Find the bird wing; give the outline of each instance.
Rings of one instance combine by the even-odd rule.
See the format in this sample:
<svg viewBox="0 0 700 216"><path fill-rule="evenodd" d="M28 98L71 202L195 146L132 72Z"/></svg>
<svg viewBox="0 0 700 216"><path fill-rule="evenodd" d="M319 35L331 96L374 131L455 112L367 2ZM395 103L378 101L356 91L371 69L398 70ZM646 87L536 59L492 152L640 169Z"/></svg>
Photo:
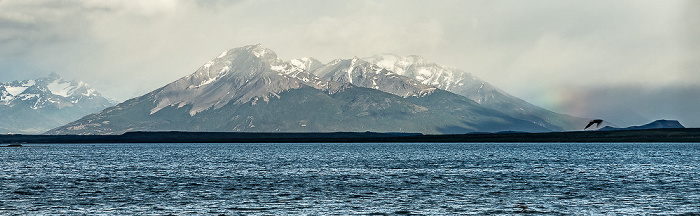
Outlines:
<svg viewBox="0 0 700 216"><path fill-rule="evenodd" d="M590 122L589 122L585 128L584 129L584 130L588 128L595 123L592 121Z"/></svg>

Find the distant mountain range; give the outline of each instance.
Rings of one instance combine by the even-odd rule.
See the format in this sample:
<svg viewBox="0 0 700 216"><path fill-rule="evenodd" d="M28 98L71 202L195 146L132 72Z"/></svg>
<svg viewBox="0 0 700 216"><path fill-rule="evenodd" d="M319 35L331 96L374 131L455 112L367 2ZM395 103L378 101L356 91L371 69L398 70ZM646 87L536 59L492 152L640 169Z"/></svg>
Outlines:
<svg viewBox="0 0 700 216"><path fill-rule="evenodd" d="M634 126L623 128L618 128L610 126L609 126L604 127L598 130L602 131L621 130L635 130L652 129L673 128L685 128L681 123L675 120L657 120L653 122L651 122L651 123L639 126Z"/></svg>
<svg viewBox="0 0 700 216"><path fill-rule="evenodd" d="M96 112L113 105L114 103L103 97L93 88L81 81L66 81L54 72L48 76L32 80L16 81L4 83L0 83L0 133L40 133L76 120L88 114Z"/></svg>
<svg viewBox="0 0 700 216"><path fill-rule="evenodd" d="M52 130L47 134L120 134L131 131L231 131L254 132L318 132L355 131L392 132L451 133L514 131L537 132L578 129L588 121L582 119L547 111L508 94L465 72L429 62L417 56L401 57L388 55L366 58L340 59L324 64L312 58L304 58L287 61L279 59L273 51L260 45L252 45L225 51L193 73L145 95L132 99Z"/></svg>

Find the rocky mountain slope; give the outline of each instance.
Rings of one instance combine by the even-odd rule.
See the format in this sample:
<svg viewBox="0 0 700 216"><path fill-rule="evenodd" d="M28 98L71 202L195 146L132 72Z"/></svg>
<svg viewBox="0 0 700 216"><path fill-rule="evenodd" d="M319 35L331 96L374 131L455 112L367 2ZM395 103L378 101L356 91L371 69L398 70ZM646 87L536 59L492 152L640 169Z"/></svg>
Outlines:
<svg viewBox="0 0 700 216"><path fill-rule="evenodd" d="M379 68L384 69L391 75L395 74L406 77L419 82L421 84L428 85L464 96L486 107L497 110L517 118L526 120L555 131L570 130L579 130L581 125L585 125L587 120L567 115L556 113L534 105L512 95L492 85L469 73L455 68L448 67L426 60L422 57L413 55L405 57L389 54L384 54L365 58L363 59ZM410 81L407 85L414 85ZM390 93L391 90L384 90ZM314 72L318 74L323 72Z"/></svg>

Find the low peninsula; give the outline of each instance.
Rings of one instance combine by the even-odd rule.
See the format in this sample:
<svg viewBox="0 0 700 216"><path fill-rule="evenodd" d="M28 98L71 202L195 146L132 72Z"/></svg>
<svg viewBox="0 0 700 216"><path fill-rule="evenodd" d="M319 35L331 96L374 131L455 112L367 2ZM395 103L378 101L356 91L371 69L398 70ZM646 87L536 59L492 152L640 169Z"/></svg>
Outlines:
<svg viewBox="0 0 700 216"><path fill-rule="evenodd" d="M700 128L665 128L661 129L617 130L534 133L514 132L431 135L416 133L390 133L356 132L314 133L251 133L229 132L190 132L174 131L152 132L130 132L120 135L23 135L19 134L9 135L0 135L0 143L4 144L23 143L49 144L54 143L76 144L85 143L638 143L656 142L695 143L700 143Z"/></svg>

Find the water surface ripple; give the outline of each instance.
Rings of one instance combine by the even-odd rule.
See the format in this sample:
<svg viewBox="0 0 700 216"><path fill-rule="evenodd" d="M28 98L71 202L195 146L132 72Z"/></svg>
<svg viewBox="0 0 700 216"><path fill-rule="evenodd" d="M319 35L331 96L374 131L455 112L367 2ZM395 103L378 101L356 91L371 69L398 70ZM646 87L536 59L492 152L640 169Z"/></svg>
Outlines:
<svg viewBox="0 0 700 216"><path fill-rule="evenodd" d="M559 215L564 214L700 214L700 144L100 144L58 145L29 145L19 148L0 148L0 215L57 214L121 215L125 214L182 215L198 214L213 215L265 215L306 214L319 215L414 214L437 215L473 214L504 215L527 213Z"/></svg>

